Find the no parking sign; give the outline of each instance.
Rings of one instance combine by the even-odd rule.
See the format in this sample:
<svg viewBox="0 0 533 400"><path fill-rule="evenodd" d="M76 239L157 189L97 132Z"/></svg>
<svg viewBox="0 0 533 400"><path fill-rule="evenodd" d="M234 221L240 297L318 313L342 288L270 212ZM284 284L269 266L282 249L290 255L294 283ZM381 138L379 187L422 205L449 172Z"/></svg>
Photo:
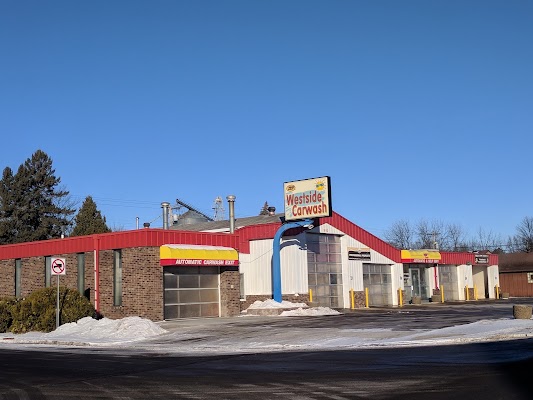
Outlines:
<svg viewBox="0 0 533 400"><path fill-rule="evenodd" d="M60 324L59 309L59 299L60 295L59 284L59 275L66 275L66 262L65 258L55 257L51 257L51 275L57 275L57 293L56 316L56 328L58 328Z"/></svg>
<svg viewBox="0 0 533 400"><path fill-rule="evenodd" d="M66 262L65 258L62 258L56 257L51 259L51 275L66 275Z"/></svg>

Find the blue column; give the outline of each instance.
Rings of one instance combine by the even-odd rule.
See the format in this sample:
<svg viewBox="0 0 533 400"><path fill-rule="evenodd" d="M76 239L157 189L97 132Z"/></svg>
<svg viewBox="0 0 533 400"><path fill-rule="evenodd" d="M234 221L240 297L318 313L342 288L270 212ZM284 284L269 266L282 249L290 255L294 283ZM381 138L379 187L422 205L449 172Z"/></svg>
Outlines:
<svg viewBox="0 0 533 400"><path fill-rule="evenodd" d="M314 222L312 219L307 219L303 220L284 224L278 229L274 237L273 248L272 278L273 300L280 303L282 302L281 275L280 257L281 243L281 238L284 232L290 229L295 228L302 227L310 225Z"/></svg>

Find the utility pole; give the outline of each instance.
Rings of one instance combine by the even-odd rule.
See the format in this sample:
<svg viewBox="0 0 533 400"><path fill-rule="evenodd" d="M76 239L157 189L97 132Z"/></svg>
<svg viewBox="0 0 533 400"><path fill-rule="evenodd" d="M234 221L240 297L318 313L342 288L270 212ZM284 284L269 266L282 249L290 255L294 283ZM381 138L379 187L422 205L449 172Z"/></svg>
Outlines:
<svg viewBox="0 0 533 400"><path fill-rule="evenodd" d="M438 246L437 238L438 232L435 231L431 232L430 232L427 234L432 236L432 240L433 248L437 250L439 249L439 244Z"/></svg>

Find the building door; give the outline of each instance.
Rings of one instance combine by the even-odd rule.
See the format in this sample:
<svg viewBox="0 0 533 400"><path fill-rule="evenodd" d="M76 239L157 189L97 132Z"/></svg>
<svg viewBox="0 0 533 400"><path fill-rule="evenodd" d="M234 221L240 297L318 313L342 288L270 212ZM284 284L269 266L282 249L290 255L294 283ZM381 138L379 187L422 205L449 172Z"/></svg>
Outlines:
<svg viewBox="0 0 533 400"><path fill-rule="evenodd" d="M421 295L420 274L420 269L418 268L411 268L410 271L412 287L412 296L416 296L420 297Z"/></svg>
<svg viewBox="0 0 533 400"><path fill-rule="evenodd" d="M483 266L472 266L473 283L476 290L479 298L488 298L488 280L487 267Z"/></svg>
<svg viewBox="0 0 533 400"><path fill-rule="evenodd" d="M384 305L392 305L392 290L391 267L390 265L382 264L377 264L363 263L363 279L364 287L368 289L369 297L369 305L375 306Z"/></svg>
<svg viewBox="0 0 533 400"><path fill-rule="evenodd" d="M440 289L444 291L444 297L445 301L452 300L459 300L458 284L458 280L457 267L453 265L439 265L438 270L440 286Z"/></svg>
<svg viewBox="0 0 533 400"><path fill-rule="evenodd" d="M313 300L317 305L334 308L343 308L343 285L341 249L340 237L335 235L315 234L306 234L307 250L308 272L308 285L313 294Z"/></svg>
<svg viewBox="0 0 533 400"><path fill-rule="evenodd" d="M168 319L202 317L217 317L220 315L219 274L219 267L193 266L185 266L181 267L164 267L164 318Z"/></svg>

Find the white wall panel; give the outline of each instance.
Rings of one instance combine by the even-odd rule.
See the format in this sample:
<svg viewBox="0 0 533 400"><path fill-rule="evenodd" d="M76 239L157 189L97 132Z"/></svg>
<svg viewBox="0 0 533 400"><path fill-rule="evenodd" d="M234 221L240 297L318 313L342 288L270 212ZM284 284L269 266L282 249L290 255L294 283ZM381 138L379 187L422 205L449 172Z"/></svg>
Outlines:
<svg viewBox="0 0 533 400"><path fill-rule="evenodd" d="M399 305L399 295L398 291L400 288L403 289L404 282L403 281L403 263L396 263L391 266L391 273L392 285L391 289L393 293L392 300L393 298L393 305Z"/></svg>
<svg viewBox="0 0 533 400"><path fill-rule="evenodd" d="M273 239L266 239L264 240L255 240L250 242L250 254L240 254L240 272L244 274L244 289L246 295L259 295L272 294L272 271ZM282 294L308 293L307 268L307 252L305 248L305 235L298 235L298 237L284 237L281 242L281 251L280 255L281 271Z"/></svg>
<svg viewBox="0 0 533 400"><path fill-rule="evenodd" d="M284 294L308 293L308 285L307 252L304 232L294 237L283 238L281 248L281 270L282 292Z"/></svg>
<svg viewBox="0 0 533 400"><path fill-rule="evenodd" d="M263 295L272 293L271 271L272 253L272 242L271 238L266 240L258 240L250 242L250 254L240 254L240 272L244 274L244 285L245 295Z"/></svg>
<svg viewBox="0 0 533 400"><path fill-rule="evenodd" d="M492 265L488 267L487 266L488 284L488 288L489 298L494 299L496 298L496 294L495 287L497 284L499 287L499 269L498 265Z"/></svg>
<svg viewBox="0 0 533 400"><path fill-rule="evenodd" d="M458 270L458 286L459 300L466 300L466 294L465 290L466 286L473 289L473 284L472 269L471 265L466 265L465 264L457 266Z"/></svg>

